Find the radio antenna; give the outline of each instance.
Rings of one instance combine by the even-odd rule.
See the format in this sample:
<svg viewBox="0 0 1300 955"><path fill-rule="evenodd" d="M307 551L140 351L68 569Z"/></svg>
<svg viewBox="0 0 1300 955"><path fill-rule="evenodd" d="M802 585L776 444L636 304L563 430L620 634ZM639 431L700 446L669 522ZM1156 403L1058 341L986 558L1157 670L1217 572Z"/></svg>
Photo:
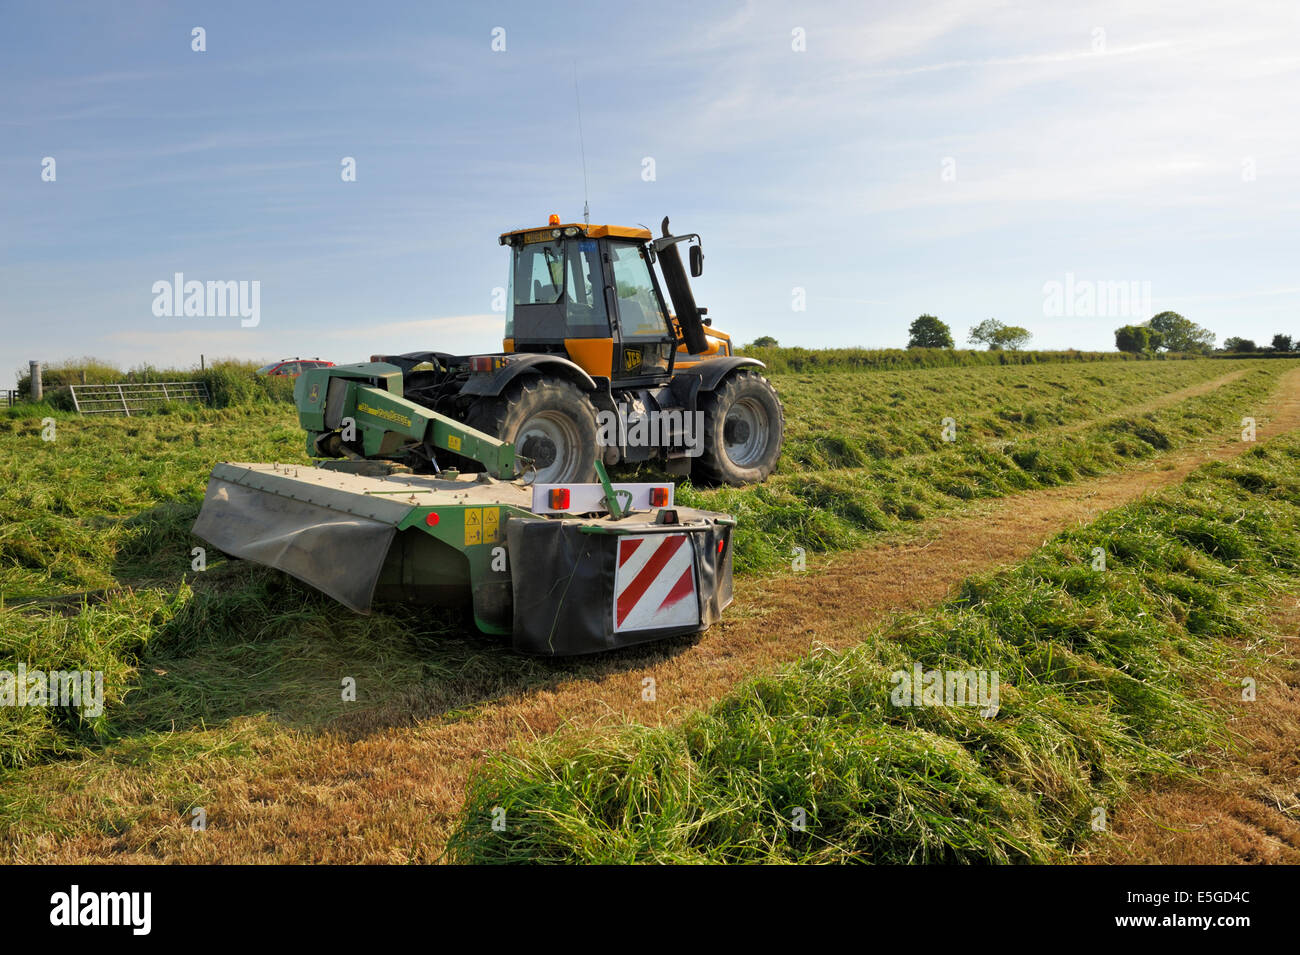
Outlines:
<svg viewBox="0 0 1300 955"><path fill-rule="evenodd" d="M573 64L575 95L580 143L580 150L582 162L583 174L584 202L584 223L590 226L590 219L588 195L587 169L585 159L585 144L583 136L581 113L581 105L576 64L576 59Z"/></svg>

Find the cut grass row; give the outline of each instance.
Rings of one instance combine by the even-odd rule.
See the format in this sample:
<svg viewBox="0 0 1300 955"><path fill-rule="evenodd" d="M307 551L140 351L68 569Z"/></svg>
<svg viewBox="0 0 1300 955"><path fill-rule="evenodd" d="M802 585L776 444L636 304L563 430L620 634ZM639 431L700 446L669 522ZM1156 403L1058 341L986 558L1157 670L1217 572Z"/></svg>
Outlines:
<svg viewBox="0 0 1300 955"><path fill-rule="evenodd" d="M92 421L59 415L56 442L41 441L40 417L0 417L0 659L34 669L103 670L107 710L94 720L56 709L0 708L0 767L21 766L91 750L113 740L201 728L235 717L271 713L288 725L322 727L341 714L336 675L372 675L392 698L371 697L381 707L415 693L436 711L547 683L557 672L459 633L456 620L394 609L361 618L276 572L210 555L206 573L191 570L192 528L212 463L217 460L305 461L301 433L291 413L277 408L173 409L140 418ZM793 467L762 488L682 492L682 502L732 510L740 519L735 554L739 572L785 565L796 544L810 552L845 547L980 497L1060 483L1127 465L1201 437L1232 432L1243 414L1255 413L1290 362L1238 367L1246 373L1216 391L1149 415L1103 421L1069 436L1025 433L1004 440L966 424L955 446L874 460L859 469L816 470ZM1126 402L1220 377L1224 364L1209 362L1108 364L1103 373L1126 373L1099 390L1080 384L1099 404L1078 409L1082 421L1110 413ZM916 372L901 382L852 376L870 394L907 389L894 413L901 421L931 421L939 409L949 372ZM964 393L970 421L997 394L1048 394L1046 380L1004 380L1005 369L991 368ZM801 381L777 379L788 403L833 404L833 392L807 397ZM879 419L857 416L837 424L854 441L871 432ZM1149 369L1186 368L1193 377L1143 379ZM64 607L22 603L56 596L71 599ZM80 606L79 592L111 591Z"/></svg>
<svg viewBox="0 0 1300 955"><path fill-rule="evenodd" d="M1073 363L1108 363L1195 360L1202 356L1189 354L1138 355L1120 352L1085 352L1074 350L1048 351L1034 350L1024 351L922 348L897 349L837 348L817 349L780 346L746 346L741 350L743 354L761 359L773 373L799 372L909 370L956 367L996 366Z"/></svg>
<svg viewBox="0 0 1300 955"><path fill-rule="evenodd" d="M1191 388L1253 367L1214 360L1160 362L960 368L899 372L778 375L775 380L787 410L786 442L781 471L786 472L865 466L875 462L945 449L944 422L949 418L958 440L966 444L1018 439L1114 414L1142 405L1151 398Z"/></svg>
<svg viewBox="0 0 1300 955"><path fill-rule="evenodd" d="M1016 568L968 580L958 595L935 609L898 618L843 653L825 651L733 690L710 709L674 726L560 735L494 758L472 782L463 820L449 847L458 862L1043 862L1061 859L1088 837L1099 814L1123 812L1126 787L1139 774L1178 774L1186 755L1227 738L1222 718L1197 689L1211 681L1239 687L1259 660L1234 640L1254 633L1276 592L1300 585L1300 438L1287 436L1193 473L1185 483L1057 537ZM899 706L891 698L895 672L923 670L997 672L1001 705L991 718L972 706ZM1096 548L1105 554L1105 569L1095 569Z"/></svg>
<svg viewBox="0 0 1300 955"><path fill-rule="evenodd" d="M1143 414L1124 413L1124 407L1222 376L1224 364L1213 361L1108 366L1105 388L1092 381L1104 373L1091 367L1069 368L1078 378L1064 378L1062 369L1025 368L998 393L979 381L981 370L958 369L974 379L963 384L947 373L915 373L914 393L889 416L854 413L855 395L837 387L828 375L813 379L815 398L783 381L779 386L794 409L796 456L800 429L835 435L835 442L867 441L883 426L912 429L914 442L932 435L936 449L924 444L916 454L905 448L879 457L863 456L855 467L786 466L765 485L740 489L681 489L681 503L732 513L737 518L735 562L740 573L787 566L795 547L809 553L857 547L870 535L897 529L971 501L1064 484L1125 468L1209 436L1231 437L1240 433L1243 417L1257 417L1282 373L1296 366L1293 362L1262 362L1239 366L1244 374L1204 393ZM1001 424L1003 408L1014 405L1009 389L1055 390L1061 381L1071 381L1071 387L1041 411L1028 401L1025 417L1050 416L1057 426L1039 431ZM957 421L957 440L947 444L940 439L942 416ZM1183 373L1149 381L1138 374L1154 367ZM983 369L982 378L1002 382L1007 369ZM935 390L951 384L951 394Z"/></svg>

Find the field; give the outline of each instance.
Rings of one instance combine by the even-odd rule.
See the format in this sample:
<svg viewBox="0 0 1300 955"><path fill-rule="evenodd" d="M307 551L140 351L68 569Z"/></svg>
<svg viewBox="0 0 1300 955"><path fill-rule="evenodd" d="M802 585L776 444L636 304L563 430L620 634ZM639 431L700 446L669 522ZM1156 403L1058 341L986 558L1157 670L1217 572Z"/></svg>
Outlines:
<svg viewBox="0 0 1300 955"><path fill-rule="evenodd" d="M969 578L957 594L933 610L900 617L844 652L824 651L732 690L707 711L665 728L628 727L603 734L564 734L497 758L477 778L452 848L457 862L490 862L1050 862L1060 859L1092 835L1096 809L1120 815L1127 786L1137 774L1183 775L1185 757L1228 741L1222 717L1200 698L1205 684L1233 687L1282 645L1278 635L1259 641L1260 610L1279 589L1296 589L1300 577L1300 440L1288 437L1197 473L1187 483L1061 535L1014 569ZM994 720L977 707L897 705L891 675L919 671L997 672L1006 677ZM516 821L499 832L491 827L496 806ZM1093 566L1096 547L1108 555L1104 571Z"/></svg>
<svg viewBox="0 0 1300 955"><path fill-rule="evenodd" d="M141 418L87 421L59 411L18 407L0 419L0 658L34 668L103 670L108 707L95 719L56 709L0 708L0 839L10 860L428 861L442 857L453 830L461 858L832 858L901 853L900 833L925 831L926 858L1041 859L1076 851L1081 808L1119 793L1133 774L1169 768L1170 758L1217 739L1217 723L1187 695L1186 681L1210 676L1225 650L1207 640L1240 633L1252 608L1294 576L1294 448L1283 445L1200 476L1162 507L1104 517L1092 530L1061 539L1010 575L977 578L938 611L895 625L918 637L913 657L975 652L945 641L977 624L990 634L984 659L1030 667L1035 679L1004 735L987 741L985 762L962 749L971 726L889 725L852 690L903 652L894 631L871 631L847 603L839 608L844 641L863 648L817 658L745 691L731 686L808 652L815 639L793 625L776 628L771 646L690 682L698 662L773 628L766 597L776 588L818 589L789 570L800 547L815 574L840 558L909 542L957 539L954 528L999 527L987 508L1045 514L1041 527L1019 527L1017 558L1074 519L1078 510L1044 504L1074 487L1117 500L1181 476L1205 459L1241 451L1242 418L1256 418L1262 440L1287 423L1296 362L1195 360L1062 363L774 374L791 422L780 474L760 489L683 489L680 500L735 513L739 599L720 628L692 641L560 664L522 658L465 631L460 615L393 609L360 618L277 573L209 554L205 571L194 570L190 532L215 460L307 461L291 406L236 394L219 410L175 406ZM756 832L760 817L802 794L746 773L773 712L791 727L826 705L856 714L819 732L827 752L867 737L910 775L838 792L831 806L889 791L913 808L937 797L915 780L941 777L977 803L977 821L964 828L887 811L869 825L846 817L833 848L740 838L711 819ZM1026 608L1049 606L1062 590L1077 598L1104 653L1096 659L1054 630L1042 648L1053 662L1025 661ZM1110 576L1115 592L1074 594L1071 563L1096 535L1153 555ZM489 845L473 827L478 808L501 799L573 823ZM479 778L464 816L465 781L494 753L568 722L557 742L521 751ZM599 769L613 788L596 793L554 786L556 759ZM1112 648L1116 620L1128 612L1149 614L1147 649ZM682 685L649 715L632 704L645 671ZM1060 668L1092 673L1111 697L1074 696ZM628 715L655 728L590 738L580 732ZM622 827L650 812L663 818L660 842ZM933 604L958 580L915 578L916 592ZM1052 798L1029 807L1022 783L1030 778L1051 783ZM732 767L696 794L694 765ZM951 564L987 573L995 548ZM197 806L209 814L210 830L196 836L188 822ZM1224 574L1235 561L1256 571L1249 584ZM996 620L1020 613L1022 633L999 632ZM342 678L357 679L359 702L340 700ZM1226 508L1254 516L1226 527L1214 515ZM1134 666L1146 667L1148 694L1132 691ZM1195 541L1178 537L1179 521L1201 522ZM657 780L657 796L616 780ZM1200 539L1236 546L1226 558ZM55 440L42 440L45 417L54 418ZM1188 628L1193 610L1207 621L1204 632ZM790 761L791 781L810 767Z"/></svg>

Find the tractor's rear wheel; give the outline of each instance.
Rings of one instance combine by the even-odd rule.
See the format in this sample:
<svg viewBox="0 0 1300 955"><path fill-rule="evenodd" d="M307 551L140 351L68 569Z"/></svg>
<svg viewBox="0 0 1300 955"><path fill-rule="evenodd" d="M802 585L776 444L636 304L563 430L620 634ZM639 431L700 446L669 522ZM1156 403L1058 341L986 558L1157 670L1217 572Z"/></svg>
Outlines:
<svg viewBox="0 0 1300 955"><path fill-rule="evenodd" d="M584 393L571 382L560 379L530 376L513 384L499 397L477 401L466 415L466 425L514 445L517 457L531 459L536 469L535 482L541 484L592 482L596 477L594 464L598 450L595 409Z"/></svg>
<svg viewBox="0 0 1300 955"><path fill-rule="evenodd" d="M753 370L741 370L731 375L701 399L701 409L704 413L704 433L703 450L693 466L693 477L706 483L738 485L762 482L774 471L781 452L784 436L784 410L778 395L768 380Z"/></svg>

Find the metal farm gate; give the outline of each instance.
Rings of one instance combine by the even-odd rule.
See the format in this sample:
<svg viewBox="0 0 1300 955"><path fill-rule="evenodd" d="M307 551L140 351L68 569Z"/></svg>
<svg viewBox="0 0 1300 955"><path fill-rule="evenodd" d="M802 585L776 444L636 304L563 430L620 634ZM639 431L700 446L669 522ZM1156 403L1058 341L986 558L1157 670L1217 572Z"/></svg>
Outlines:
<svg viewBox="0 0 1300 955"><path fill-rule="evenodd" d="M75 409L82 414L122 414L127 416L160 404L172 401L194 401L208 403L209 396L205 382L163 382L159 383L132 383L101 385L74 385L70 387Z"/></svg>

